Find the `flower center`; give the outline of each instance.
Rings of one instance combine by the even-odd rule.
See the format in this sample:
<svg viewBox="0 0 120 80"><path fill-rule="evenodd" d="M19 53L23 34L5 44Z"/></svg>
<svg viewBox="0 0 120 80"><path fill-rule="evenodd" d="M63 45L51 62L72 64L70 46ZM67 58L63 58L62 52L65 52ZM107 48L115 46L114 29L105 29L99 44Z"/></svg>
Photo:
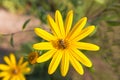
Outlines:
<svg viewBox="0 0 120 80"><path fill-rule="evenodd" d="M36 52L31 52L28 56L28 60L31 64L35 64L36 62L37 57L38 59L39 54Z"/></svg>
<svg viewBox="0 0 120 80"><path fill-rule="evenodd" d="M14 68L13 70L12 68L11 74L16 75L19 73L19 69L18 68Z"/></svg>
<svg viewBox="0 0 120 80"><path fill-rule="evenodd" d="M52 41L53 46L57 49L64 49L68 48L69 45L67 41L62 39L58 39L57 41Z"/></svg>

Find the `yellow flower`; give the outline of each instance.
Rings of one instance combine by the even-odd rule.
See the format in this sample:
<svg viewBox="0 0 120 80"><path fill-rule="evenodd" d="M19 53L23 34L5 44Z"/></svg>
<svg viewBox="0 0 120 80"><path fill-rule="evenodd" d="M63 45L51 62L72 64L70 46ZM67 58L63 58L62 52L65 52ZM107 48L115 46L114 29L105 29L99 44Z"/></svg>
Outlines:
<svg viewBox="0 0 120 80"><path fill-rule="evenodd" d="M31 52L28 56L28 60L31 64L35 64L38 57L39 56L37 52Z"/></svg>
<svg viewBox="0 0 120 80"><path fill-rule="evenodd" d="M28 64L28 62L24 62L23 64L23 57L20 58L18 62L18 63L17 65L16 59L14 55L15 54L10 54L10 58L9 58L6 56L4 56L4 61L8 64L0 64L0 77L4 77L3 78L2 80L26 80L24 76L24 74L25 74L30 72L30 68L25 66L29 65Z"/></svg>
<svg viewBox="0 0 120 80"><path fill-rule="evenodd" d="M80 20L74 25L72 29L71 29L73 17L73 11L69 11L66 18L65 23L64 25L63 20L60 12L57 10L55 14L55 22L50 15L47 16L50 27L52 31L52 34L49 33L44 30L43 30L39 28L35 28L35 33L39 36L46 40L48 42L44 42L38 43L33 45L33 48L39 50L49 50L49 51L40 56L37 60L38 63L44 62L52 58L52 59L49 65L48 72L49 74L53 74L57 68L60 63L61 65L60 64L61 71L60 69L62 76L66 76L67 73L69 69L69 64L71 64L78 73L82 75L84 72L84 71L81 65L82 64L88 67L91 67L92 65L91 61L80 51L78 50L88 50L95 51L99 50L99 47L96 45L90 43L80 42L79 41L86 37L90 34L95 30L95 26L89 26L83 29L84 25L85 26L87 19L86 17L85 17Z"/></svg>

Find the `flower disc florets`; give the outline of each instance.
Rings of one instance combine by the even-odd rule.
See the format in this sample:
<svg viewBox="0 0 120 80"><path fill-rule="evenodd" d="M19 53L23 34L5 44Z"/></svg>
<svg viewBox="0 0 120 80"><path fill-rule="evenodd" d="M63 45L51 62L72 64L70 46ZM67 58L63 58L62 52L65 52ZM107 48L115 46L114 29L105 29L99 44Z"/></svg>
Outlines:
<svg viewBox="0 0 120 80"><path fill-rule="evenodd" d="M54 41L53 39L52 43L53 47L57 49L63 49L61 50L66 49L69 47L69 42L67 40L61 39L56 40Z"/></svg>

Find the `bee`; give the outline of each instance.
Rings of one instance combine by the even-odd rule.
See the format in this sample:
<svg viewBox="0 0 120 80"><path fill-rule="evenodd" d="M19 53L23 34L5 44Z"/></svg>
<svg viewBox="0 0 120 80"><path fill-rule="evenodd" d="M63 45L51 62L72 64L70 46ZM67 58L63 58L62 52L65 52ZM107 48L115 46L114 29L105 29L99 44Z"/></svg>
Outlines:
<svg viewBox="0 0 120 80"><path fill-rule="evenodd" d="M67 47L65 41L61 39L59 41L58 39L59 48L64 49Z"/></svg>

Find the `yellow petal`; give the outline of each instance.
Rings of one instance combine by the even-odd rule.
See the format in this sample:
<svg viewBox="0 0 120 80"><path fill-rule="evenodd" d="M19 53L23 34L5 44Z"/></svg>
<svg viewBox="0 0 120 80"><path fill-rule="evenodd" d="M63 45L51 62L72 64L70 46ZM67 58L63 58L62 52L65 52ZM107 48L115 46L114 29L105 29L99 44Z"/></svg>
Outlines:
<svg viewBox="0 0 120 80"><path fill-rule="evenodd" d="M2 80L9 80L11 76L10 74L9 74L5 76Z"/></svg>
<svg viewBox="0 0 120 80"><path fill-rule="evenodd" d="M53 34L60 38L62 37L61 34L61 33L58 26L51 17L51 16L48 15L47 18L50 26L52 30Z"/></svg>
<svg viewBox="0 0 120 80"><path fill-rule="evenodd" d="M19 78L21 77L16 77L15 80L23 80Z"/></svg>
<svg viewBox="0 0 120 80"><path fill-rule="evenodd" d="M85 74L84 73L83 69L80 63L71 55L69 55L70 59L69 57L70 61L70 62L76 71L81 75Z"/></svg>
<svg viewBox="0 0 120 80"><path fill-rule="evenodd" d="M20 80L26 80L23 74L20 74L19 77Z"/></svg>
<svg viewBox="0 0 120 80"><path fill-rule="evenodd" d="M63 53L61 64L61 72L62 76L66 76L67 73L69 68L69 52L67 51L64 52L66 53Z"/></svg>
<svg viewBox="0 0 120 80"><path fill-rule="evenodd" d="M8 75L8 72L0 72L0 77L3 77Z"/></svg>
<svg viewBox="0 0 120 80"><path fill-rule="evenodd" d="M9 70L11 68L9 66L4 64L0 64L0 70Z"/></svg>
<svg viewBox="0 0 120 80"><path fill-rule="evenodd" d="M39 43L33 44L33 48L39 50L47 50L54 49L51 43L49 42L43 42Z"/></svg>
<svg viewBox="0 0 120 80"><path fill-rule="evenodd" d="M71 31L68 35L68 38L71 39L72 39L79 35L79 34L85 25L87 20L87 18L85 17L81 19L75 24L75 25Z"/></svg>
<svg viewBox="0 0 120 80"><path fill-rule="evenodd" d="M19 62L18 60L18 65L21 65L23 62L23 57L20 57Z"/></svg>
<svg viewBox="0 0 120 80"><path fill-rule="evenodd" d="M40 63L44 62L50 59L56 51L57 50L51 50L45 53L37 59L37 62Z"/></svg>
<svg viewBox="0 0 120 80"><path fill-rule="evenodd" d="M13 65L16 65L16 59L14 54L12 52L10 55L10 60Z"/></svg>
<svg viewBox="0 0 120 80"><path fill-rule="evenodd" d="M23 73L29 73L31 70L31 68L27 67L28 68L24 68Z"/></svg>
<svg viewBox="0 0 120 80"><path fill-rule="evenodd" d="M65 30L66 34L65 32L66 36L69 32L71 28L73 19L73 11L72 10L68 12L65 22Z"/></svg>
<svg viewBox="0 0 120 80"><path fill-rule="evenodd" d="M4 61L10 66L12 66L12 64L9 58L7 57L9 56L4 56Z"/></svg>
<svg viewBox="0 0 120 80"><path fill-rule="evenodd" d="M73 56L84 65L88 67L91 67L92 66L92 62L80 51L74 48L72 48L71 52L72 56Z"/></svg>
<svg viewBox="0 0 120 80"><path fill-rule="evenodd" d="M55 37L46 31L39 28L35 28L34 30L37 35L42 38L48 41L54 40L55 38Z"/></svg>
<svg viewBox="0 0 120 80"><path fill-rule="evenodd" d="M58 26L62 36L63 36L64 39L65 36L65 31L63 23L63 21L61 13L57 10L55 14L55 21Z"/></svg>
<svg viewBox="0 0 120 80"><path fill-rule="evenodd" d="M10 79L13 80L23 80L21 79L20 79L19 75L15 75Z"/></svg>
<svg viewBox="0 0 120 80"><path fill-rule="evenodd" d="M78 36L77 34L76 38L75 36L73 40L70 40L72 41L75 40L73 41L78 41L81 40L89 35L95 30L95 26L88 26L88 27L82 30L79 34Z"/></svg>
<svg viewBox="0 0 120 80"><path fill-rule="evenodd" d="M62 51L59 51L55 53L53 57L49 66L48 71L49 74L53 74L57 68L61 60L63 54Z"/></svg>
<svg viewBox="0 0 120 80"><path fill-rule="evenodd" d="M17 77L18 76L13 76L9 79L12 80L18 80Z"/></svg>
<svg viewBox="0 0 120 80"><path fill-rule="evenodd" d="M99 46L98 46L94 44L82 42L75 42L75 44L74 42L72 46L74 46L79 49L86 50L96 51L100 49Z"/></svg>
<svg viewBox="0 0 120 80"><path fill-rule="evenodd" d="M25 62L19 67L25 68L28 64L27 60L26 62Z"/></svg>

